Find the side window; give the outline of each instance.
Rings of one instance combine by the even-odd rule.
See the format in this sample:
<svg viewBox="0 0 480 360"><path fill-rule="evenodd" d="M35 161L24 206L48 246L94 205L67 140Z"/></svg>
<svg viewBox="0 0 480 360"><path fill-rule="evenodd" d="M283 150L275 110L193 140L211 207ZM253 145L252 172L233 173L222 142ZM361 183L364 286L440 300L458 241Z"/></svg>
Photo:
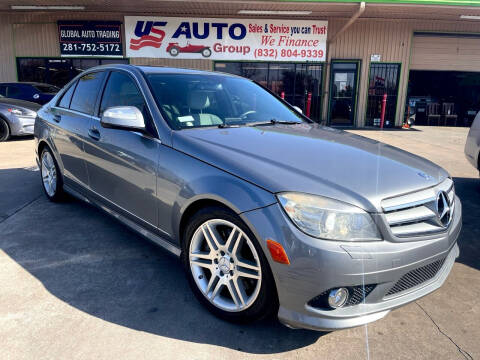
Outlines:
<svg viewBox="0 0 480 360"><path fill-rule="evenodd" d="M4 85L0 85L0 95L5 96L6 96L6 86Z"/></svg>
<svg viewBox="0 0 480 360"><path fill-rule="evenodd" d="M87 114L92 115L94 111L96 100L98 96L99 89L102 83L105 72L97 72L95 73L90 73L85 75L80 78L77 85L72 98L70 106L70 109L78 111Z"/></svg>
<svg viewBox="0 0 480 360"><path fill-rule="evenodd" d="M139 89L137 87L133 79L128 75L122 72L112 71L105 87L100 107L99 115L100 117L107 108L115 106L133 106L138 108L142 113L145 120L146 126L150 133L154 134L155 132L149 112L143 96Z"/></svg>
<svg viewBox="0 0 480 360"><path fill-rule="evenodd" d="M21 95L21 93L20 89L16 86L8 85L6 89L6 97L13 98L15 98Z"/></svg>
<svg viewBox="0 0 480 360"><path fill-rule="evenodd" d="M127 74L113 71L111 74L106 85L100 107L100 116L108 107L119 106L135 106L141 111L144 117L149 114L142 94L138 89L135 83Z"/></svg>
<svg viewBox="0 0 480 360"><path fill-rule="evenodd" d="M77 82L75 82L75 83L71 85L67 91L63 94L59 102L58 101L58 106L64 108L69 108L73 93L75 89Z"/></svg>

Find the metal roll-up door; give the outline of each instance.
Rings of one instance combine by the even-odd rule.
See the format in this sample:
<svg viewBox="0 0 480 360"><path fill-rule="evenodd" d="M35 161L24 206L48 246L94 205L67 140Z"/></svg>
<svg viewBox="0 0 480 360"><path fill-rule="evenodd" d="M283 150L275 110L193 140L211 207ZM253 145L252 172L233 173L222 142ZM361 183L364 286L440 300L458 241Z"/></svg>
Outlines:
<svg viewBox="0 0 480 360"><path fill-rule="evenodd" d="M443 34L435 33L417 33L414 34L412 48L410 66L410 70L432 70L455 71L480 71L480 34L455 34L447 33Z"/></svg>

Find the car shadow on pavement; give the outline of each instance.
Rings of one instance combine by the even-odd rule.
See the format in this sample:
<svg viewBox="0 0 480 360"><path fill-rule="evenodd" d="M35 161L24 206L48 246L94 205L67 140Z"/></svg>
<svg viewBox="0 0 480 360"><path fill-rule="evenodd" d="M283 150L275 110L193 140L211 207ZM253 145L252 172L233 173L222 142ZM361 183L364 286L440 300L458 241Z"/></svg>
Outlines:
<svg viewBox="0 0 480 360"><path fill-rule="evenodd" d="M24 141L31 140L35 137L32 135L23 135L21 136L16 136L12 137L8 140L9 142Z"/></svg>
<svg viewBox="0 0 480 360"><path fill-rule="evenodd" d="M0 169L0 222L23 208L39 197L43 193L40 184L40 176L37 167L32 167L30 168L20 168Z"/></svg>
<svg viewBox="0 0 480 360"><path fill-rule="evenodd" d="M29 205L14 211L4 211L6 217L0 220L0 249L41 282L51 294L75 308L103 320L133 329L180 340L215 345L254 354L274 354L302 348L314 343L326 333L303 330L290 330L273 318L249 325L235 325L218 319L205 310L195 298L189 288L180 261L129 230L124 226L94 207L73 199L58 204L50 203L42 195L38 175L24 169L0 170L0 184L11 189L3 193L0 210L19 201ZM464 224L459 243L461 253L457 261L473 268L480 269L480 229L478 225L480 210L480 180L468 178L454 178L456 190L463 203ZM27 192L32 200L23 197L23 192Z"/></svg>
<svg viewBox="0 0 480 360"><path fill-rule="evenodd" d="M464 264L475 269L480 270L480 184L480 178L464 178L454 177L455 190L462 203L463 217L463 224L458 243L460 250L460 256L456 261Z"/></svg>
<svg viewBox="0 0 480 360"><path fill-rule="evenodd" d="M247 325L237 325L219 320L202 307L191 292L179 260L140 237L96 208L73 199L57 204L51 203L42 196L30 205L0 223L0 248L10 257L41 282L50 293L75 308L106 321L133 329L180 340L215 345L255 354L274 354L305 347L317 341L324 333L305 330L293 330L281 325L275 318Z"/></svg>

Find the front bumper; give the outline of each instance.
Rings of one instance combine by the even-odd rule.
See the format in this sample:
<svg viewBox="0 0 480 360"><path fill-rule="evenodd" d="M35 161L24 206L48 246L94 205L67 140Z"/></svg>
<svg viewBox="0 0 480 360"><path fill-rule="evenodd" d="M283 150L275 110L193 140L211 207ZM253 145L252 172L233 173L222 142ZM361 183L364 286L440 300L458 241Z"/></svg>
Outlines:
<svg viewBox="0 0 480 360"><path fill-rule="evenodd" d="M310 237L298 230L286 216L278 204L244 213L242 217L259 239L269 262L275 279L280 306L278 314L280 321L290 327L329 331L362 325L382 318L391 310L406 304L426 295L440 287L448 276L459 253L456 241L461 229L461 203L456 196L454 218L447 232L423 240L395 242L388 239L376 242L351 243L321 240ZM328 289L361 285L377 284L361 304L330 310L310 306L308 302ZM408 272L443 259L443 264L433 277L423 283L387 296L388 291ZM267 239L272 239L282 244L290 260L290 265L283 265L272 261L265 243Z"/></svg>
<svg viewBox="0 0 480 360"><path fill-rule="evenodd" d="M13 136L32 135L34 134L34 129L35 117L31 117L15 115L11 115L9 123L10 123L11 133Z"/></svg>

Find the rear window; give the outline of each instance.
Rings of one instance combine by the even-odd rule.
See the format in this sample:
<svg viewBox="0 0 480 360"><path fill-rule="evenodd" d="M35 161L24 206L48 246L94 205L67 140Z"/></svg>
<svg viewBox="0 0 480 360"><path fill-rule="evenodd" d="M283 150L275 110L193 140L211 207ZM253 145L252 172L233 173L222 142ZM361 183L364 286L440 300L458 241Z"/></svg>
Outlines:
<svg viewBox="0 0 480 360"><path fill-rule="evenodd" d="M42 93L56 93L60 90L58 87L51 85L33 85L34 88L38 91Z"/></svg>
<svg viewBox="0 0 480 360"><path fill-rule="evenodd" d="M14 98L21 95L21 91L17 86L13 85L7 85L6 92L6 97Z"/></svg>
<svg viewBox="0 0 480 360"><path fill-rule="evenodd" d="M102 83L105 72L97 72L95 73L90 73L85 75L80 78L77 85L70 104L70 109L91 115L93 114L100 87Z"/></svg>
<svg viewBox="0 0 480 360"><path fill-rule="evenodd" d="M70 106L71 99L77 83L76 81L75 83L71 85L68 89L62 96L58 104L59 107L65 108L69 108Z"/></svg>

